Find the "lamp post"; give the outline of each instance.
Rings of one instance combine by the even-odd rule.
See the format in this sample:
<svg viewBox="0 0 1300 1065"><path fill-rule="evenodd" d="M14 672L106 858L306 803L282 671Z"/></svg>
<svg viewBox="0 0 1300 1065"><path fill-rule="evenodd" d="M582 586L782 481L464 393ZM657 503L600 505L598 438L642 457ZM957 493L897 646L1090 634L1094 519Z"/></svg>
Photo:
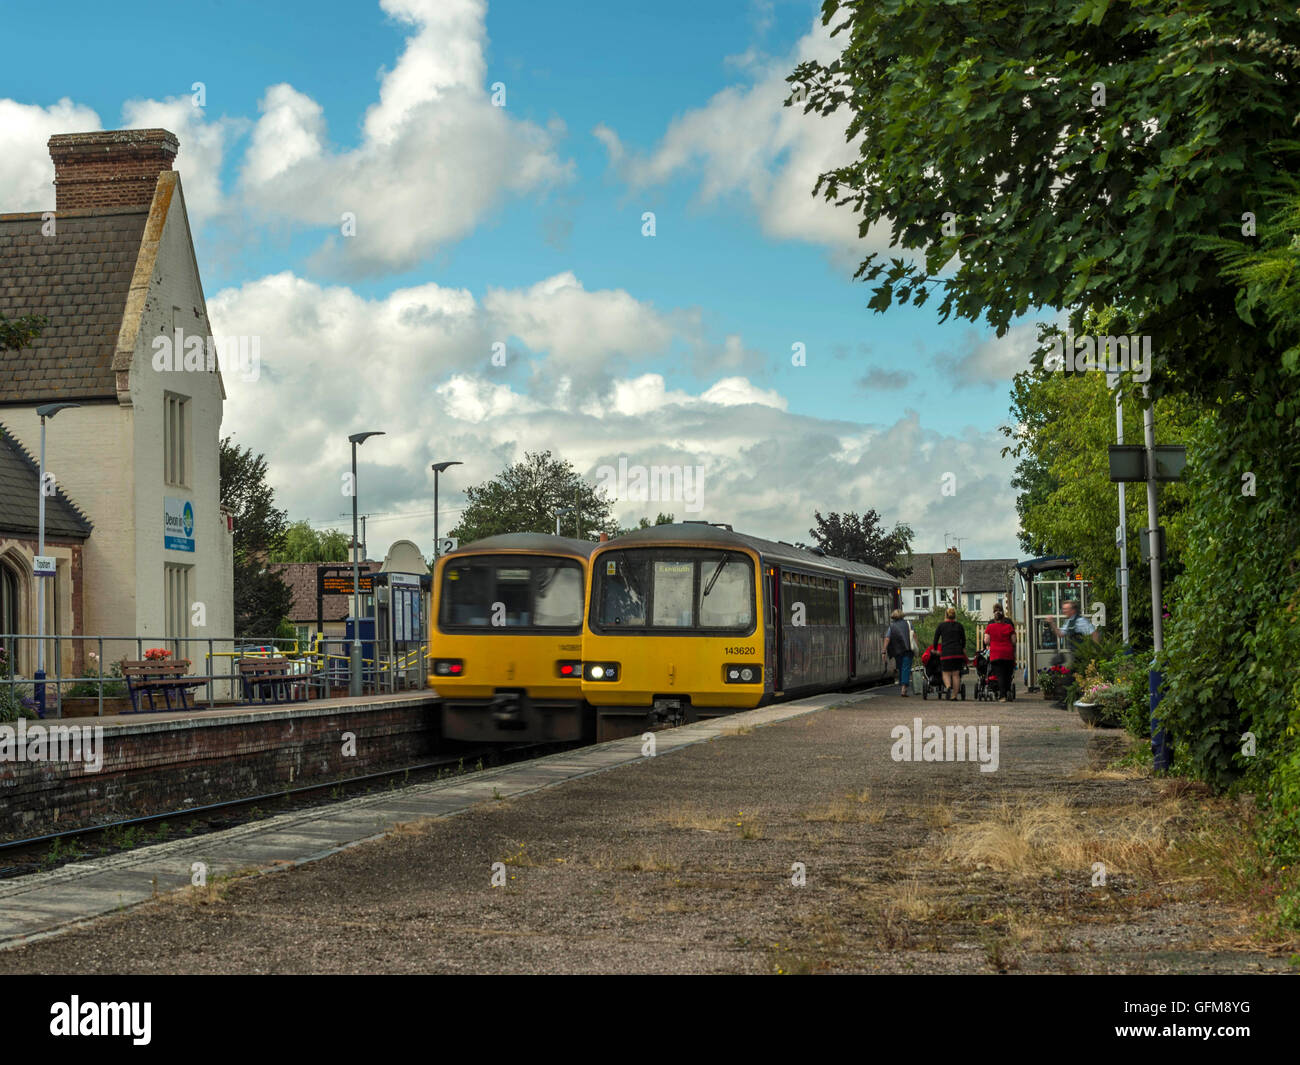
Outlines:
<svg viewBox="0 0 1300 1065"><path fill-rule="evenodd" d="M353 638L350 650L350 676L349 691L351 696L358 696L362 694L362 648L360 638L360 607L358 543L357 535L358 530L357 463L356 457L357 446L372 436L385 435L381 430L354 434L348 436L351 443L352 479L353 542L352 546L353 564Z"/></svg>
<svg viewBox="0 0 1300 1065"><path fill-rule="evenodd" d="M555 513L556 517L556 530L555 534L557 537L561 535L561 515L569 515L574 512L574 508L568 507L561 507L556 509Z"/></svg>
<svg viewBox="0 0 1300 1065"><path fill-rule="evenodd" d="M1119 525L1116 531L1116 537L1120 563L1118 574L1121 599L1122 638L1126 651L1129 646L1130 613L1129 608L1129 574L1127 549L1126 484L1121 480L1118 484L1119 518ZM1120 375L1107 373L1107 386L1115 392L1117 444L1124 445L1124 430L1122 393L1119 389Z"/></svg>
<svg viewBox="0 0 1300 1065"><path fill-rule="evenodd" d="M1161 563L1162 547L1157 512L1157 470L1154 425L1154 408L1148 387L1144 386L1143 396L1146 402L1143 414L1148 509L1153 648L1155 659L1149 672L1150 713L1153 759L1153 766L1156 771L1168 771L1173 765L1173 746L1162 722L1156 715L1162 697L1163 677L1155 665L1163 649L1163 608Z"/></svg>
<svg viewBox="0 0 1300 1065"><path fill-rule="evenodd" d="M41 430L38 490L38 556L44 556L45 542L45 503L46 493L45 484L46 420L64 409L79 407L79 403L53 403L40 406L36 412L40 418ZM41 585L38 597L38 625L37 666L35 677L34 693L37 701L38 715L43 718L45 714L44 620L45 592Z"/></svg>
<svg viewBox="0 0 1300 1065"><path fill-rule="evenodd" d="M439 506L439 474L453 465L464 464L459 461L454 460L431 464L431 467L435 475L434 540L434 556L435 562L440 553L438 510Z"/></svg>

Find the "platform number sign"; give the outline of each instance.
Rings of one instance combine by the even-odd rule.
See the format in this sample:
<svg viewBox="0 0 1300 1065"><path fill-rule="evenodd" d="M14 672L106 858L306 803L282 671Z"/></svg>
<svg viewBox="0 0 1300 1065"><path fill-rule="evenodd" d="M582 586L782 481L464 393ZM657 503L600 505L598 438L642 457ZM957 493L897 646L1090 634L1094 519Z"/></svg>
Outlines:
<svg viewBox="0 0 1300 1065"><path fill-rule="evenodd" d="M458 538L446 537L440 538L437 542L437 554L440 555L446 554L456 550L459 545Z"/></svg>

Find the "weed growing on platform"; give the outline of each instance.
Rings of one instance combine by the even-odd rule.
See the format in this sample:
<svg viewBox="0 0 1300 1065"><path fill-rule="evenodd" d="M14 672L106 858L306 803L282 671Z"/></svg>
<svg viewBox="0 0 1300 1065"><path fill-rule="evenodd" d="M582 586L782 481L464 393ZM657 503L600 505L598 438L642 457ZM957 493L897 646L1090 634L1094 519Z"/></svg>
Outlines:
<svg viewBox="0 0 1300 1065"><path fill-rule="evenodd" d="M60 839L56 839L42 857L41 864L43 868L51 868L59 865L78 860L85 853L74 843Z"/></svg>

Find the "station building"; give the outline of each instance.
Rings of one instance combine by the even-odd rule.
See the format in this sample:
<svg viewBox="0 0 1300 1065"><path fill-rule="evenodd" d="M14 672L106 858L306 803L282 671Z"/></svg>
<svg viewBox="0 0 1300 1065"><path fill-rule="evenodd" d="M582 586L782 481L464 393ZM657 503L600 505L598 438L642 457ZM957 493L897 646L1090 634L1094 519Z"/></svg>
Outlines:
<svg viewBox="0 0 1300 1065"><path fill-rule="evenodd" d="M225 393L220 366L156 370L157 338L212 337L180 176L171 166L180 146L174 134L158 128L55 135L48 142L56 177L53 210L0 216L0 312L10 319L41 314L49 323L29 347L0 354L0 585L4 590L2 628L34 633L38 579L51 602L46 632L142 637L151 642L194 636L229 637L233 632L233 522L220 506L219 443ZM58 492L47 499L47 552L58 559L55 578L34 578L36 487L29 467L41 444L37 407L57 401L81 404L47 420L46 467ZM86 643L72 640L61 648L64 675L81 670ZM34 651L29 641L18 652L18 671L30 676ZM106 662L124 656L125 646L105 651Z"/></svg>

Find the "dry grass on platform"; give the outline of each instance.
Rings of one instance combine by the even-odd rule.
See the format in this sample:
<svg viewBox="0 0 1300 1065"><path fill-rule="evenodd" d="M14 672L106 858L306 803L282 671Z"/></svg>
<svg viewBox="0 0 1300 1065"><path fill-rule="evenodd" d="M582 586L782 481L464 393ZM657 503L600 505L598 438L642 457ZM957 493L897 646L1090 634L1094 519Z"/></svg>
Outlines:
<svg viewBox="0 0 1300 1065"><path fill-rule="evenodd" d="M1101 817L1096 809L1083 810L1059 798L1036 801L1004 802L978 821L954 826L941 839L942 860L969 867L986 866L998 872L1021 876L1092 870L1095 862L1103 862L1107 876L1119 873L1155 872L1169 848L1170 831L1182 812L1176 802L1165 801L1155 805L1134 804L1109 808Z"/></svg>

